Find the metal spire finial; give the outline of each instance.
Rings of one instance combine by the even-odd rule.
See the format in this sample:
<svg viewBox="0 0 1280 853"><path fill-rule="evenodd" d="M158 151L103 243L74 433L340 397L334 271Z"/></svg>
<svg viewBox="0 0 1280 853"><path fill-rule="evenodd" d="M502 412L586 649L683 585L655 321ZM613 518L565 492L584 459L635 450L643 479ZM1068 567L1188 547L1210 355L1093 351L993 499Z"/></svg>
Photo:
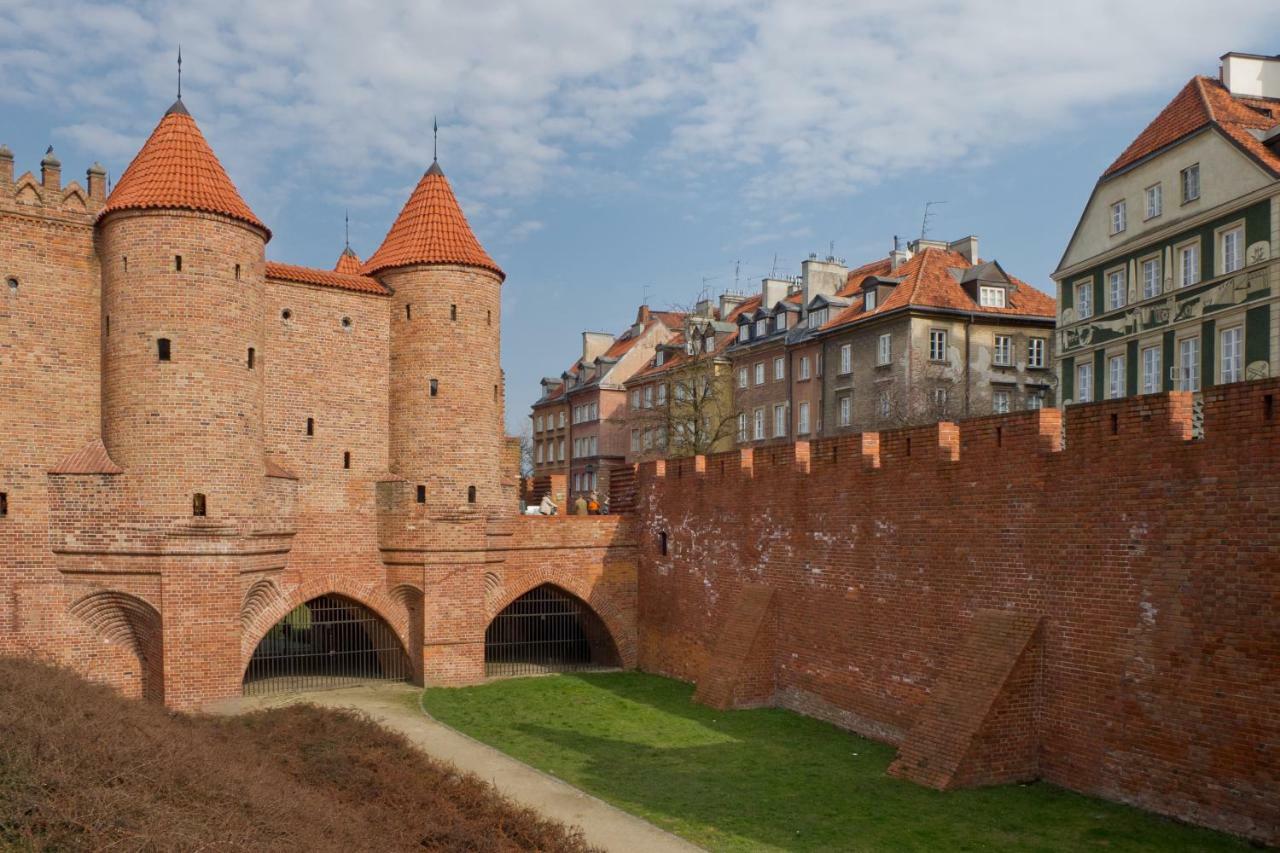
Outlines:
<svg viewBox="0 0 1280 853"><path fill-rule="evenodd" d="M181 101L182 95L182 86L181 82L182 66L182 56L180 43L179 42L177 64L178 74L178 84L177 99Z"/></svg>
<svg viewBox="0 0 1280 853"><path fill-rule="evenodd" d="M349 235L349 210L344 210L344 219L345 241L345 249L350 252Z"/></svg>
<svg viewBox="0 0 1280 853"><path fill-rule="evenodd" d="M438 162L438 122L435 116L433 116L433 163Z"/></svg>

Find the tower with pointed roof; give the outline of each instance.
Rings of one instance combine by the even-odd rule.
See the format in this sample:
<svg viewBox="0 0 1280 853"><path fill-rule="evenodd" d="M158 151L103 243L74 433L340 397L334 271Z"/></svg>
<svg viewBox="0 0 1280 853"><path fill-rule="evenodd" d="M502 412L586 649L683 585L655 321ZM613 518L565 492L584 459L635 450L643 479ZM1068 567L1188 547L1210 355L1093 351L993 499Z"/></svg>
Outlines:
<svg viewBox="0 0 1280 853"><path fill-rule="evenodd" d="M98 217L98 242L103 284L103 437L107 452L136 490L140 510L159 519L192 518L194 495L203 495L207 513L225 519L256 518L263 474L263 372L248 356L263 352L264 247L270 232L244 202L181 100L170 107L118 182Z"/></svg>
<svg viewBox="0 0 1280 853"><path fill-rule="evenodd" d="M438 162L433 162L417 185L377 251L364 263L364 273L379 278L392 292L392 320L390 334L390 465L392 472L424 488L428 515L491 514L501 504L499 466L503 436L500 355L500 289L505 275L476 239Z"/></svg>

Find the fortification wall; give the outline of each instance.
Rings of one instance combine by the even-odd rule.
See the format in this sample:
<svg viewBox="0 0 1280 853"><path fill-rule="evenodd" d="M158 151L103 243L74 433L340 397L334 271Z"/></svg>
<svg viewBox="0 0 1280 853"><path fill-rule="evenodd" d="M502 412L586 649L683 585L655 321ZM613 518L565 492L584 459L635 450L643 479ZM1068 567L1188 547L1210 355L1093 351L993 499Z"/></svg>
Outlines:
<svg viewBox="0 0 1280 853"><path fill-rule="evenodd" d="M762 671L770 701L904 747L893 772L939 787L1035 778L1272 842L1280 840L1280 678L1280 380L1266 380L1206 391L1204 439L1193 441L1191 395L1169 394L1072 407L1066 412L1065 449L1060 412L1051 410L643 465L639 472L639 666L688 680L716 682L718 696L732 695L736 681L758 698ZM751 655L714 656L717 639L728 633L743 634ZM742 592L760 585L773 590L768 618L734 603L759 598Z"/></svg>

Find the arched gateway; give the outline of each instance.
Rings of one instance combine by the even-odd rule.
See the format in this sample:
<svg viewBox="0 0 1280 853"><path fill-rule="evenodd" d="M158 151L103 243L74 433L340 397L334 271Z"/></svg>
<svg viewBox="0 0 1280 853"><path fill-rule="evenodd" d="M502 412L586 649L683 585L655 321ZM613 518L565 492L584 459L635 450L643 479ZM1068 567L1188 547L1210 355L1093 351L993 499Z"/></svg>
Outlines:
<svg viewBox="0 0 1280 853"><path fill-rule="evenodd" d="M313 598L297 606L273 626L259 642L245 671L243 686L245 696L332 688L373 680L405 681L410 677L410 661L395 631L376 613L350 598L330 593Z"/></svg>
<svg viewBox="0 0 1280 853"><path fill-rule="evenodd" d="M518 597L495 616L485 632L485 674L489 677L593 670L620 666L621 660L613 639L601 618L584 602L555 585L544 583Z"/></svg>

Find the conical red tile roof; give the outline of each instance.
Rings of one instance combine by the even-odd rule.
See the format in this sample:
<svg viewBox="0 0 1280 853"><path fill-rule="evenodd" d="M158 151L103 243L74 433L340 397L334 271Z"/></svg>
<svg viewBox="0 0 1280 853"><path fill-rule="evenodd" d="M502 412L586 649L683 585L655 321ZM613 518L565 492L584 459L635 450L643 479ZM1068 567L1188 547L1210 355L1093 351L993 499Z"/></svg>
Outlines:
<svg viewBox="0 0 1280 853"><path fill-rule="evenodd" d="M361 275L362 263L354 251L347 247L341 254L334 267L335 272L355 275Z"/></svg>
<svg viewBox="0 0 1280 853"><path fill-rule="evenodd" d="M419 264L453 264L481 267L505 277L503 272L482 247L470 228L447 180L437 163L433 163L412 193L380 247L363 266L363 274L372 275L389 268Z"/></svg>
<svg viewBox="0 0 1280 853"><path fill-rule="evenodd" d="M122 175L99 215L104 216L114 211L133 209L175 208L217 213L246 222L265 231L269 240L270 231L256 216L243 200L193 119L181 102L177 101L165 114L147 141Z"/></svg>

